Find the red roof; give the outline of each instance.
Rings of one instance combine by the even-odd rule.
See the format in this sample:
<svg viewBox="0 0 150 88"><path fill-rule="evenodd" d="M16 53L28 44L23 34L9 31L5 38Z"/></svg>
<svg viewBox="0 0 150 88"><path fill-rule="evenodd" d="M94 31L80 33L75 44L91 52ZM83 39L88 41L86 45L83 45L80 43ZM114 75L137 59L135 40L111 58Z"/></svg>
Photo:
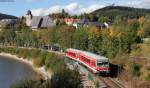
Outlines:
<svg viewBox="0 0 150 88"><path fill-rule="evenodd" d="M80 19L68 18L64 18L64 21L67 22L76 22L80 21Z"/></svg>

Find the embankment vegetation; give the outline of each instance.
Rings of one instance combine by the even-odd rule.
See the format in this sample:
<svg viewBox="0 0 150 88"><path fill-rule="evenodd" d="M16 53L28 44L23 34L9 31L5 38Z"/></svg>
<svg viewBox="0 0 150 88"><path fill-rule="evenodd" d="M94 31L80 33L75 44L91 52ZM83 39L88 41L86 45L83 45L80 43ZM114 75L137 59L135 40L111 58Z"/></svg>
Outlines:
<svg viewBox="0 0 150 88"><path fill-rule="evenodd" d="M21 58L27 59L33 61L34 65L39 67L44 66L46 70L50 70L53 73L51 79L44 80L37 78L27 78L27 79L22 81L17 84L15 84L11 87L14 88L60 88L60 86L64 87L65 88L79 88L81 83L79 74L77 70L71 70L66 67L64 63L64 56L61 56L57 54L50 52L42 50L36 49L31 49L19 48L1 47L0 50L0 52L10 53L11 54L16 55Z"/></svg>

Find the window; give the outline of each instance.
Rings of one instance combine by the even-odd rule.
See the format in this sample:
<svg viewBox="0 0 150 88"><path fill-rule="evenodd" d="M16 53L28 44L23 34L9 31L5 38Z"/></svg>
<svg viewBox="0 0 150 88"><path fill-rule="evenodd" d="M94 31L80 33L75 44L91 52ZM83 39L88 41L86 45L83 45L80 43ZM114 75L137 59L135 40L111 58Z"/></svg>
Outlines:
<svg viewBox="0 0 150 88"><path fill-rule="evenodd" d="M108 67L109 65L109 63L107 62L98 62L97 65L97 67Z"/></svg>

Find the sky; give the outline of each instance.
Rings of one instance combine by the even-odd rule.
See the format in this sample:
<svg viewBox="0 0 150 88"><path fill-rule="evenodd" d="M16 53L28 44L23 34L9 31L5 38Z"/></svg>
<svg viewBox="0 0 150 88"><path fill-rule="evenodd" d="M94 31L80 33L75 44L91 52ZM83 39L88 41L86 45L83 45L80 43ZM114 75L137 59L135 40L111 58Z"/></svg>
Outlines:
<svg viewBox="0 0 150 88"><path fill-rule="evenodd" d="M113 4L117 6L127 6L141 8L146 8L150 9L150 0L0 0L0 13L10 14L13 15L17 16L21 16L25 15L28 10L31 10L33 15L36 16L43 15L47 15L51 13L57 13L62 11L62 9L66 9L64 10L68 12L68 13L73 14L71 15L78 14L76 15L83 13L89 13L97 9L102 8L106 6L112 5Z"/></svg>

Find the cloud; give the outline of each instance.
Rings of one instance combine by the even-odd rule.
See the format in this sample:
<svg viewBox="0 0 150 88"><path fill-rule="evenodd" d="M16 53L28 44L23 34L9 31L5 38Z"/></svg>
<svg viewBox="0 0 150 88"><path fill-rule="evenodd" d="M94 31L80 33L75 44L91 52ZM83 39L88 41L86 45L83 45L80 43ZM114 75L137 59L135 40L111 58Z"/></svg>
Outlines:
<svg viewBox="0 0 150 88"><path fill-rule="evenodd" d="M31 10L34 16L48 15L49 14L54 13L58 13L62 11L63 8L66 12L67 12L72 15L77 14L78 15L82 13L89 13L97 9L104 7L106 5L102 5L94 4L87 7L85 7L75 2L73 3L71 3L65 6L60 6L60 5L49 7L51 8L40 8Z"/></svg>
<svg viewBox="0 0 150 88"><path fill-rule="evenodd" d="M58 13L62 11L62 9L66 9L64 10L66 11L70 14L72 15L76 14L78 15L82 13L89 13L100 8L104 7L108 5L105 1L105 3L100 3L92 4L88 6L84 6L76 2L72 2L74 3L71 3L67 5L64 5L66 6L60 5L52 6L48 8L40 8L31 10L34 16L47 15L53 13ZM150 0L124 0L116 2L117 5L126 6L134 7L139 8L150 8L149 6L150 4ZM29 0L32 1L41 1L39 0Z"/></svg>
<svg viewBox="0 0 150 88"><path fill-rule="evenodd" d="M150 8L149 6L150 4L150 0L128 0L126 4L125 5L139 8Z"/></svg>

